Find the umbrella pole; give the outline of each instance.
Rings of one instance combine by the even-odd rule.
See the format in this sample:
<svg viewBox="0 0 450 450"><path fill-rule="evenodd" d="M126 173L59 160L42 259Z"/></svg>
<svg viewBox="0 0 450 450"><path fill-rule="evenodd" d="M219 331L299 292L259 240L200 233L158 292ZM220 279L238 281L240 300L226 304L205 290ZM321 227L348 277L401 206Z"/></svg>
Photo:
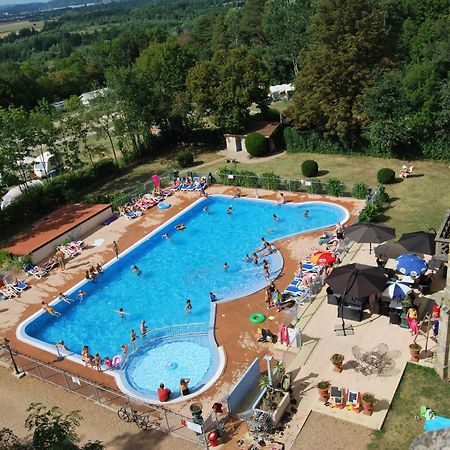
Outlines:
<svg viewBox="0 0 450 450"><path fill-rule="evenodd" d="M347 335L344 318L344 304L345 298L353 284L355 282L358 275L356 271L352 274L354 277L353 281L351 276L349 278L345 287L343 295L341 296L340 303L339 307L341 308L341 316L342 330L343 336L347 336Z"/></svg>
<svg viewBox="0 0 450 450"><path fill-rule="evenodd" d="M371 243L369 243L369 254L371 254L372 246L371 248Z"/></svg>

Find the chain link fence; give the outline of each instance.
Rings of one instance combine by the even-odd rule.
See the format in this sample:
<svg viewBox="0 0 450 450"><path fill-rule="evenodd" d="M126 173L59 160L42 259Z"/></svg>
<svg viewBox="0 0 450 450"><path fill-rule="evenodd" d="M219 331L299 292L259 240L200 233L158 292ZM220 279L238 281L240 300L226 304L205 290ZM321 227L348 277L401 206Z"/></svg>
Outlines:
<svg viewBox="0 0 450 450"><path fill-rule="evenodd" d="M158 406L131 397L105 386L98 384L62 369L53 366L11 349L7 349L5 345L0 347L0 361L6 366L10 366L11 360L9 350L20 372L25 372L29 375L80 396L112 411L117 412L122 408L134 411L141 417L145 417L147 422L151 424L151 428L161 431L197 444L203 448L208 448L205 433L197 434L186 425L194 419ZM209 416L205 422L212 420Z"/></svg>

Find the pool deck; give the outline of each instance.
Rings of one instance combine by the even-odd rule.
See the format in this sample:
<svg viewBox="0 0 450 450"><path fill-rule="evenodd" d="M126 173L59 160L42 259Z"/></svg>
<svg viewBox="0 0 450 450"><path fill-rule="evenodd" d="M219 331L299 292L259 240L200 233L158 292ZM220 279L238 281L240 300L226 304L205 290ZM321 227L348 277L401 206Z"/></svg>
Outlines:
<svg viewBox="0 0 450 450"><path fill-rule="evenodd" d="M17 325L32 314L39 310L41 301L51 302L61 291L65 291L84 279L84 271L89 266L98 263L104 264L114 257L112 242L117 240L120 251L128 248L198 199L198 192L178 192L167 200L173 206L165 211L153 208L145 213L143 217L130 221L122 217L105 227L101 227L85 238L86 249L79 255L67 262L65 271L54 268L48 276L40 280L29 277L25 280L32 286L18 298L2 302L0 312L0 330L11 342L12 348L23 353L92 381L114 389L118 389L112 377L67 360L58 361L54 355L17 340L15 333ZM257 326L248 320L249 315L255 312L267 312L262 291L238 300L217 305L216 324L216 338L219 344L224 347L227 360L224 372L217 383L206 392L194 399L208 405L223 399L253 359L272 352L274 345L257 342ZM292 279L299 260L318 247L318 237L323 231L316 231L278 241L277 245L284 258L284 270L276 282L277 287L284 289ZM349 224L353 222L358 212L363 206L363 201L347 198L333 198L325 196L289 193L285 192L286 201L301 202L319 200L338 204L346 208L350 214ZM288 319L286 313L277 313L271 309L273 320L265 322L265 327L276 333L281 322ZM234 188L219 186L213 186L208 189L208 194L234 194ZM165 407L181 413L188 413L189 401L181 404L166 404ZM258 190L260 198L275 200L275 192ZM242 196L254 197L254 190L242 188ZM100 246L95 246L100 240L104 240Z"/></svg>

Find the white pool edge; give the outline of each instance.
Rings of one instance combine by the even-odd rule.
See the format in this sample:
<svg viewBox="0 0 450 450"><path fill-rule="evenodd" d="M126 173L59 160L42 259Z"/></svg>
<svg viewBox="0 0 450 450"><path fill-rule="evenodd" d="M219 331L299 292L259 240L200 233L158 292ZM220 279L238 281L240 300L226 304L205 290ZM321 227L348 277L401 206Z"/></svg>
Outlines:
<svg viewBox="0 0 450 450"><path fill-rule="evenodd" d="M80 355L59 349L54 345L49 344L28 335L25 330L29 324L40 316L47 313L43 310L39 310L20 323L16 330L16 337L20 341L57 356L61 356L65 359L79 364L84 365ZM187 396L178 397L166 403L171 404L181 403L190 399L196 397L212 387L222 375L226 366L226 355L223 347L218 345L214 338L218 354L219 362L216 372L212 378L200 389ZM107 268L123 256L127 254L167 226L174 222L187 212L194 208L198 204L208 200L202 197L192 203L167 221L160 225L127 249L120 253L119 258L113 258L102 267ZM131 391L124 382L125 370L115 371L106 370L102 373L113 376L120 390L130 397L150 404L161 405L162 403L157 400L145 396L137 395L137 391ZM297 206L300 204L315 204L320 203L337 207L343 211L346 217L340 223L345 223L350 219L350 214L348 210L342 206L328 201L319 201L295 202L290 202L279 206L286 207ZM330 225L296 233L272 240L274 242L296 236L324 229L330 228ZM212 303L210 319L210 327L214 336L216 313L216 305ZM68 296L85 284L87 280L82 280L63 293ZM224 299L218 302L226 302L242 298L246 296L259 291L259 290L251 292L245 292L238 297L228 298ZM271 203L278 203L273 200L250 198L243 198L243 200L264 202ZM232 196L221 194L215 194L210 197L224 197L233 200ZM55 306L62 301L56 298L48 304ZM281 253L279 252L283 262L284 263Z"/></svg>

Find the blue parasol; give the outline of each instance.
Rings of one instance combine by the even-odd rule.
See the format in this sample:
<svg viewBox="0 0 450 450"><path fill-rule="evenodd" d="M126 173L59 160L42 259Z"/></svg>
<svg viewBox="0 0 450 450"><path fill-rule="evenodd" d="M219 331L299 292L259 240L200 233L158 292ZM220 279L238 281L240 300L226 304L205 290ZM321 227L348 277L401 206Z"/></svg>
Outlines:
<svg viewBox="0 0 450 450"><path fill-rule="evenodd" d="M391 298L403 298L407 295L412 291L410 284L408 284L400 280L396 280L395 282L389 282L387 286L383 292L383 295L389 296Z"/></svg>
<svg viewBox="0 0 450 450"><path fill-rule="evenodd" d="M405 275L409 275L413 277L417 277L424 273L428 267L427 263L422 259L416 255L410 254L405 254L400 256L396 260L396 270Z"/></svg>

